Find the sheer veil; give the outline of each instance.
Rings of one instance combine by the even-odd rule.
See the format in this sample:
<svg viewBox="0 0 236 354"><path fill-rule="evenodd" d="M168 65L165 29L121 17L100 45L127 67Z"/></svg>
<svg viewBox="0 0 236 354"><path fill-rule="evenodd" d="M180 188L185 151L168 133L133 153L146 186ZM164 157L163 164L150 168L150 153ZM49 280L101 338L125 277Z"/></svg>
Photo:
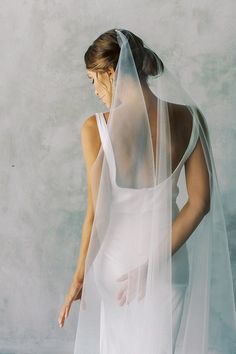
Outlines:
<svg viewBox="0 0 236 354"><path fill-rule="evenodd" d="M112 99L107 126L101 115L97 116L102 143L92 171L92 189L95 214L86 262L82 298L79 304L78 323L74 350L74 354L204 354L236 354L236 322L232 278L226 229L209 134L206 120L199 109L174 76L162 63L158 56L152 59L156 61L156 74L149 77L148 85L152 91L155 104L155 119L151 119L146 105L142 84L142 79L129 43L130 32L122 29L116 29L117 39L120 46L120 53L113 84ZM208 175L210 198L210 207L185 243L172 256L172 227L181 209L189 199L184 165L199 144L204 152L204 162ZM172 327L177 312L173 313L173 297L182 293L181 315L178 326ZM125 303L121 307L116 298L121 290L125 293ZM152 129L156 130L156 142L153 141Z"/></svg>

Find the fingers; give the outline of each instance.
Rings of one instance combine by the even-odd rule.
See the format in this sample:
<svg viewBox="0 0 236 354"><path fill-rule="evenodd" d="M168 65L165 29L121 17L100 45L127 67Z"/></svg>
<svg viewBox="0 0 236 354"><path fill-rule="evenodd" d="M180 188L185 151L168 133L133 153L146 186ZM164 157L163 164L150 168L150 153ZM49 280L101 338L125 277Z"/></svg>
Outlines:
<svg viewBox="0 0 236 354"><path fill-rule="evenodd" d="M123 306L124 302L125 304L126 298L127 282L122 286L118 293L117 298L118 302L120 306Z"/></svg>
<svg viewBox="0 0 236 354"><path fill-rule="evenodd" d="M126 301L126 288L123 288L123 290L122 288L118 294L117 298L120 306L123 306Z"/></svg>
<svg viewBox="0 0 236 354"><path fill-rule="evenodd" d="M123 287L122 287L118 293L117 297L118 303L119 301L120 306L122 306L126 303L128 304L132 301L136 294L134 284L132 284L128 282L127 281Z"/></svg>
<svg viewBox="0 0 236 354"><path fill-rule="evenodd" d="M65 314L64 311L60 313L58 320L59 327L63 327L65 318Z"/></svg>
<svg viewBox="0 0 236 354"><path fill-rule="evenodd" d="M60 315L58 319L58 321L59 327L63 327L64 326L65 316L65 308L62 313Z"/></svg>
<svg viewBox="0 0 236 354"><path fill-rule="evenodd" d="M125 284L123 288L121 288L118 294L117 299L122 307L124 303L128 304L137 296L138 301L142 300L145 295L146 291L146 287L147 267L145 263L143 267L139 269L139 268L135 269L128 273L122 275L121 277L117 278L117 281L125 281Z"/></svg>
<svg viewBox="0 0 236 354"><path fill-rule="evenodd" d="M118 302L120 306L123 306L126 301L126 296L127 282L120 290L118 293L117 298ZM128 278L128 274L123 274L122 276L116 279L116 280L120 282L121 281L127 280Z"/></svg>
<svg viewBox="0 0 236 354"><path fill-rule="evenodd" d="M119 293L117 297L117 298L119 301L120 306L122 306L126 303L128 306L134 298L135 296L135 292L131 292L127 291L127 288L124 289L122 289Z"/></svg>
<svg viewBox="0 0 236 354"><path fill-rule="evenodd" d="M70 310L72 302L76 300L81 299L82 293L83 288L82 283L79 283L75 285L74 284L71 286L69 291L65 299L65 301L61 311L58 319L58 323L60 327L63 327L65 320L69 315Z"/></svg>
<svg viewBox="0 0 236 354"><path fill-rule="evenodd" d="M58 320L59 327L63 327L65 320L68 316L70 311L71 303L72 302L70 302L63 306L63 307L60 313Z"/></svg>
<svg viewBox="0 0 236 354"><path fill-rule="evenodd" d="M70 302L66 308L65 313L65 318L67 318L68 317L71 305L71 304Z"/></svg>
<svg viewBox="0 0 236 354"><path fill-rule="evenodd" d="M120 277L116 279L118 280L116 281L122 281L128 279L128 274L125 274Z"/></svg>
<svg viewBox="0 0 236 354"><path fill-rule="evenodd" d="M126 301L126 297L125 292L120 301L120 306L123 306L124 305Z"/></svg>

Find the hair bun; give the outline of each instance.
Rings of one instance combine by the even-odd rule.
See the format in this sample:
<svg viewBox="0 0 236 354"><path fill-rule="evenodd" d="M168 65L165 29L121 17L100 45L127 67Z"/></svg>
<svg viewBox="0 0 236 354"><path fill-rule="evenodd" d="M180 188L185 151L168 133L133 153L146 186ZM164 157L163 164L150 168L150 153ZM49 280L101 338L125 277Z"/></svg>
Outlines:
<svg viewBox="0 0 236 354"><path fill-rule="evenodd" d="M164 66L161 60L157 55L157 54L150 49L146 47L143 47L143 54L144 52L143 59L142 71L145 75L150 76L154 76L158 75L163 71L164 67Z"/></svg>
<svg viewBox="0 0 236 354"><path fill-rule="evenodd" d="M91 70L96 71L106 72L111 65L115 70L117 65L120 53L120 46L118 42L118 38L117 34L116 29L112 29L102 34L92 43L87 50L84 55L85 64L87 69ZM131 48L136 67L140 80L147 80L148 76L153 76L160 75L164 70L164 65L161 60L156 53L147 47L145 45L142 39L130 31L121 28L121 31L128 39L130 47Z"/></svg>

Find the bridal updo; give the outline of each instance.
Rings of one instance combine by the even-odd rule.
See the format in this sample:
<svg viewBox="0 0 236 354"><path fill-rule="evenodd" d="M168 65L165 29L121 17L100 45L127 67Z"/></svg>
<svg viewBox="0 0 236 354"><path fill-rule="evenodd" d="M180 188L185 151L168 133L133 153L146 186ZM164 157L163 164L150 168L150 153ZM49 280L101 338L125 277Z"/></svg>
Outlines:
<svg viewBox="0 0 236 354"><path fill-rule="evenodd" d="M120 51L120 47L117 38L117 34L114 28L101 34L97 39L95 39L84 54L84 58L86 69L93 71L106 72L110 66L111 68L112 66L115 71L118 60ZM164 64L155 52L145 46L142 39L130 31L122 29L119 29L128 39L135 63L140 80L147 80L148 76L159 76L163 72L164 68Z"/></svg>

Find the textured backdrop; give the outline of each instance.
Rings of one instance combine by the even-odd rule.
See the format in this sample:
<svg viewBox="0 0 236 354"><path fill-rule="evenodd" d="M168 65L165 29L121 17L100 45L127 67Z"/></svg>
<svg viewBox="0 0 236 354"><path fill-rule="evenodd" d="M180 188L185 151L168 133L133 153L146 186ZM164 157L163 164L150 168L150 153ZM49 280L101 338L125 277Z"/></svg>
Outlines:
<svg viewBox="0 0 236 354"><path fill-rule="evenodd" d="M235 189L236 171L236 158L235 149L236 129L235 112L236 72L235 29L233 25L236 12L235 0L207 0L203 1L175 0L118 1L52 0L0 0L0 41L1 45L0 66L0 95L1 119L0 142L1 151L0 168L0 218L1 222L0 273L0 354L72 354L78 315L78 302L73 304L70 315L63 329L59 328L57 322L58 315L73 274L78 256L82 225L86 206L86 179L79 132L82 122L92 113L107 110L94 95L93 87L88 81L83 60L83 54L91 42L102 32L115 27L127 28L143 38L149 45L153 46L170 69L179 77L206 117L208 122L223 201L229 240L232 269L235 283L236 271L236 193Z"/></svg>

